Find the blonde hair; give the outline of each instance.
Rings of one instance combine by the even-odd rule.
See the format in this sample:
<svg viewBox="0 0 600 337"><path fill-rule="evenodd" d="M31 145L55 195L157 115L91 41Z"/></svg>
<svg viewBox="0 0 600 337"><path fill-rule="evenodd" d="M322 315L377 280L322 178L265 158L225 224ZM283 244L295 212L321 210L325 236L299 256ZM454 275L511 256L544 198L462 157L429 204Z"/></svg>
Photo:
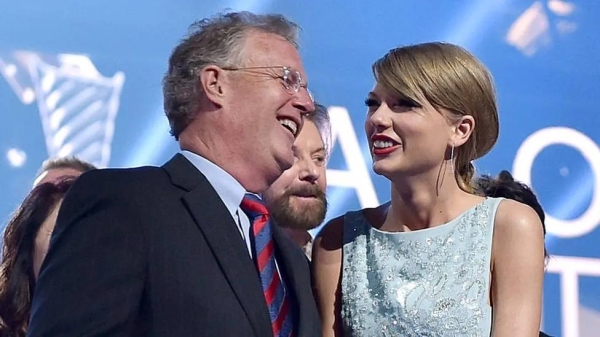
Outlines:
<svg viewBox="0 0 600 337"><path fill-rule="evenodd" d="M474 191L472 181L475 169L471 162L489 152L497 141L499 130L498 112L492 76L483 64L463 48L448 43L435 42L395 48L374 63L372 68L376 81L392 94L422 107L422 102L427 101L441 113L448 111L444 115L452 121L466 115L472 116L475 121L475 127L468 141L454 150L455 158L455 177L461 189L471 193Z"/></svg>

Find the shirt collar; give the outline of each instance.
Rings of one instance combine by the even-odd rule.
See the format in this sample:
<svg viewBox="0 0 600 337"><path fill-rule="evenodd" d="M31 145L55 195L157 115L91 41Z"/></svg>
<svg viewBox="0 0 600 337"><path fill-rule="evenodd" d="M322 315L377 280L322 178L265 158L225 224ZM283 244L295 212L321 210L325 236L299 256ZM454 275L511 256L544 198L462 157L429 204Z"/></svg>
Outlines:
<svg viewBox="0 0 600 337"><path fill-rule="evenodd" d="M227 208L234 217L246 192L245 188L227 172L215 164L203 157L187 150L184 150L180 153L187 159L204 175L220 197Z"/></svg>

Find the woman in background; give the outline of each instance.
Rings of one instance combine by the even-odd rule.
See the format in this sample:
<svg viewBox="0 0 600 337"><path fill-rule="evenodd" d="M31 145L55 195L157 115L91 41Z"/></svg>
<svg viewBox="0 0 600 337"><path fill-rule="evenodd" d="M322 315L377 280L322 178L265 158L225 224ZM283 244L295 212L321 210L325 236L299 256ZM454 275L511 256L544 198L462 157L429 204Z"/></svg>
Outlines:
<svg viewBox="0 0 600 337"><path fill-rule="evenodd" d="M51 235L55 225L62 199L73 182L75 178L66 178L58 182L43 183L37 186L30 192L11 218L5 229L2 256L2 261L0 265L0 337L18 337L25 336L31 307L31 300L40 268L48 250Z"/></svg>

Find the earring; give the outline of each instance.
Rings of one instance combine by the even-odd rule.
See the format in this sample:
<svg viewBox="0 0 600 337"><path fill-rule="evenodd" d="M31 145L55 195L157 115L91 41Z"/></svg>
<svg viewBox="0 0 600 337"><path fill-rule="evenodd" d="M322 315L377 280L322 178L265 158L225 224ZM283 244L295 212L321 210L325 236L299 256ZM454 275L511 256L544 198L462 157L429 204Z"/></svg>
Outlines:
<svg viewBox="0 0 600 337"><path fill-rule="evenodd" d="M450 157L452 171L453 173L455 172L454 161L454 152L455 146L456 145L452 144L451 149L451 159Z"/></svg>

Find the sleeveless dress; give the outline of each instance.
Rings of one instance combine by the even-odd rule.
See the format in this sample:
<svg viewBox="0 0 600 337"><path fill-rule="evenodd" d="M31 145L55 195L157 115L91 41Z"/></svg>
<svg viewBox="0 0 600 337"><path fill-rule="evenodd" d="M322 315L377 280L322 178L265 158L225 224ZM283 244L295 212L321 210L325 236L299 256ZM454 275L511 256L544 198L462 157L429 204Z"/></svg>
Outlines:
<svg viewBox="0 0 600 337"><path fill-rule="evenodd" d="M449 222L439 226L411 232L383 232L372 227L360 211L349 212L345 215L342 276L342 322L345 336L362 337L393 336L491 336L491 308L488 302L489 295L491 250L495 213L502 198L488 198Z"/></svg>

